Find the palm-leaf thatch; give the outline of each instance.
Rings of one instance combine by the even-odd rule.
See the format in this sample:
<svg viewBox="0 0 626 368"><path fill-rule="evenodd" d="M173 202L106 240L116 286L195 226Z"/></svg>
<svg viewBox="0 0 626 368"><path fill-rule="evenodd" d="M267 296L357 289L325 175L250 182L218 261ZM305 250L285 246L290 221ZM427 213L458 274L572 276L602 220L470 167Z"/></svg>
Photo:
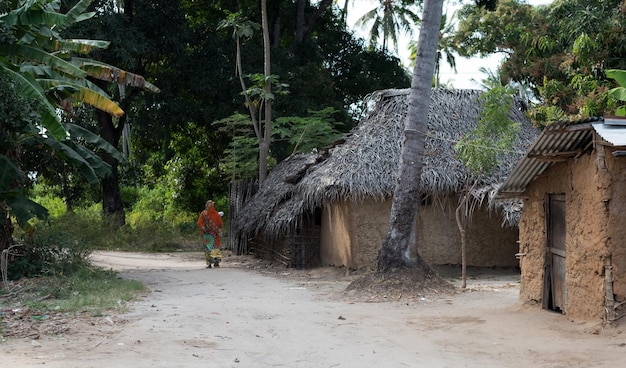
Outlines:
<svg viewBox="0 0 626 368"><path fill-rule="evenodd" d="M394 192L410 89L377 91L370 96L373 108L369 115L340 142L322 155L298 155L277 166L261 189L243 209L243 214L237 221L239 231L249 234L260 234L267 238L274 238L294 228L302 216L327 203L343 199L358 201L366 198L387 199ZM482 91L435 89L432 91L421 187L422 193L433 198L440 198L461 192L464 188L468 171L460 160L456 158L455 144L477 124L481 107L478 98ZM514 224L519 216L519 206L512 202L497 202L493 200L500 184L538 134L517 106L512 108L509 117L521 125L521 131L514 146L494 175L479 180L471 196L479 203L486 199L490 206L495 205L502 213L503 223ZM292 180L285 182L286 177L296 172L300 173L297 183ZM296 163L308 162L308 166L299 170L293 169Z"/></svg>
<svg viewBox="0 0 626 368"><path fill-rule="evenodd" d="M304 210L302 202L293 200L295 186L306 173L308 168L312 166L320 159L320 155L310 154L296 154L283 161L272 170L259 190L243 207L236 219L233 229L240 234L253 234L262 233L266 236L270 236L280 230L296 227Z"/></svg>

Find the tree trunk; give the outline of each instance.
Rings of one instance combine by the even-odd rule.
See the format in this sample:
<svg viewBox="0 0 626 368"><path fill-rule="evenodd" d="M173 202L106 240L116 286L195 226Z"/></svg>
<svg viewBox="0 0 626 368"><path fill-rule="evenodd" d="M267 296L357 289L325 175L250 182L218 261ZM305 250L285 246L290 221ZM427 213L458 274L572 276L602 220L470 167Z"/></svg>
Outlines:
<svg viewBox="0 0 626 368"><path fill-rule="evenodd" d="M305 0L297 0L296 5L296 10L294 38L294 52L298 52L299 49L303 42L306 29L305 17L304 12L306 7L307 1Z"/></svg>
<svg viewBox="0 0 626 368"><path fill-rule="evenodd" d="M471 215L469 208L470 195L474 190L479 181L473 180L469 175L466 180L463 196L455 212L457 225L460 234L461 246L461 259L462 273L461 277L462 281L461 286L462 290L466 288L467 273L466 271L467 267L466 254L466 228L468 219Z"/></svg>
<svg viewBox="0 0 626 368"><path fill-rule="evenodd" d="M425 0L424 8L412 81L408 111L396 186L392 203L389 231L378 253L378 271L388 271L395 268L414 266L424 269L430 268L416 252L411 253L411 247L416 244L417 235L414 230L419 209L420 193L420 183L423 165L423 157L426 133L428 128L428 117L432 80L436 58L437 46L442 13L443 0Z"/></svg>
<svg viewBox="0 0 626 368"><path fill-rule="evenodd" d="M66 209L66 213L73 213L73 202L67 178L67 168L65 164L63 164L63 168L59 174L61 185L61 190L63 199Z"/></svg>
<svg viewBox="0 0 626 368"><path fill-rule="evenodd" d="M3 250L7 249L13 244L13 240L12 236L14 229L11 219L8 213L8 207L5 202L0 202L0 255Z"/></svg>
<svg viewBox="0 0 626 368"><path fill-rule="evenodd" d="M312 9L312 13L307 20L305 16L305 12L310 2L309 0L297 0L296 5L295 25L294 34L294 42L293 47L294 56L296 60L302 61L302 47L306 38L314 27L318 19L322 16L324 12L332 6L334 0L322 0L317 3L317 9Z"/></svg>
<svg viewBox="0 0 626 368"><path fill-rule="evenodd" d="M101 180L102 193L103 197L103 214L106 216L112 216L115 225L122 226L125 224L125 214L119 186L118 165L118 161L108 153L103 152L103 160L111 166L111 174ZM118 147L119 143L121 137L126 115L122 116L119 120L117 128L113 124L112 116L104 111L96 110L97 118L99 125L101 137L115 147Z"/></svg>
<svg viewBox="0 0 626 368"><path fill-rule="evenodd" d="M463 219L463 215L460 211L466 206L467 200L467 195L465 195L458 207L456 209L456 220L460 235L461 245L461 257L462 271L461 279L462 281L461 286L462 290L466 288L466 239L465 222Z"/></svg>
<svg viewBox="0 0 626 368"><path fill-rule="evenodd" d="M267 176L267 161L271 139L272 115L272 100L268 98L271 92L271 83L269 77L271 75L270 60L270 49L269 28L267 18L267 0L262 0L261 5L261 12L264 46L264 74L266 78L264 88L265 100L264 98L265 111L264 127L259 145L259 186L263 183Z"/></svg>
<svg viewBox="0 0 626 368"><path fill-rule="evenodd" d="M4 249L8 249L13 243L12 235L14 231L14 227L9 213L9 207L5 201L0 201L0 255ZM4 146L2 151L0 153L16 164L19 163L18 149L8 149L4 150ZM18 182L13 182L5 189L9 190L13 187L18 185ZM20 168L20 173L23 177L23 173ZM4 138L2 135L0 138Z"/></svg>

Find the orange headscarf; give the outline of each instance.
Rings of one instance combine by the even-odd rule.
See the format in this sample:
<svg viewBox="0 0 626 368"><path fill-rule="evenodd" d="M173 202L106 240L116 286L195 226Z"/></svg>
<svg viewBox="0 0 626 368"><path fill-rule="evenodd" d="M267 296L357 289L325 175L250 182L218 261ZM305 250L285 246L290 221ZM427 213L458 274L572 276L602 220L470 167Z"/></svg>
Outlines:
<svg viewBox="0 0 626 368"><path fill-rule="evenodd" d="M214 205L212 201L208 201L206 204L206 209L202 211L197 222L197 224L200 229L200 233L203 234L210 233L214 235L216 240L216 245L219 246L219 230L223 225L223 221L219 213L215 210Z"/></svg>

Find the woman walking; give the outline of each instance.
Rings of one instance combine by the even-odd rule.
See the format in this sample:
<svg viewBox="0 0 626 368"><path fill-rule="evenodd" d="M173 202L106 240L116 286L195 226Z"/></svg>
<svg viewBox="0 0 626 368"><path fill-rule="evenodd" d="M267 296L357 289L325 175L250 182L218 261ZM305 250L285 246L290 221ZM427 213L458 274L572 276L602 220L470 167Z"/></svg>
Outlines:
<svg viewBox="0 0 626 368"><path fill-rule="evenodd" d="M213 201L210 200L206 202L205 209L200 214L197 224L200 229L200 233L203 241L207 265L207 268L218 267L222 257L220 250L220 241L219 232L223 224L222 218L221 217L223 213L218 213L215 208Z"/></svg>

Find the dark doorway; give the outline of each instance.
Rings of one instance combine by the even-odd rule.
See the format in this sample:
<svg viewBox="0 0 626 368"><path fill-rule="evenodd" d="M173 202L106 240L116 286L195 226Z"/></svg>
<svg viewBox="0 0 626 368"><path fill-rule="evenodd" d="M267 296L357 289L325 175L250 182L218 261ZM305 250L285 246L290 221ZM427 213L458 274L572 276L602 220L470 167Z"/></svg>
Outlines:
<svg viewBox="0 0 626 368"><path fill-rule="evenodd" d="M566 220L565 195L561 194L549 194L546 199L546 229L547 245L546 258L544 270L544 283L542 300L543 308L566 314L567 298L566 271Z"/></svg>

